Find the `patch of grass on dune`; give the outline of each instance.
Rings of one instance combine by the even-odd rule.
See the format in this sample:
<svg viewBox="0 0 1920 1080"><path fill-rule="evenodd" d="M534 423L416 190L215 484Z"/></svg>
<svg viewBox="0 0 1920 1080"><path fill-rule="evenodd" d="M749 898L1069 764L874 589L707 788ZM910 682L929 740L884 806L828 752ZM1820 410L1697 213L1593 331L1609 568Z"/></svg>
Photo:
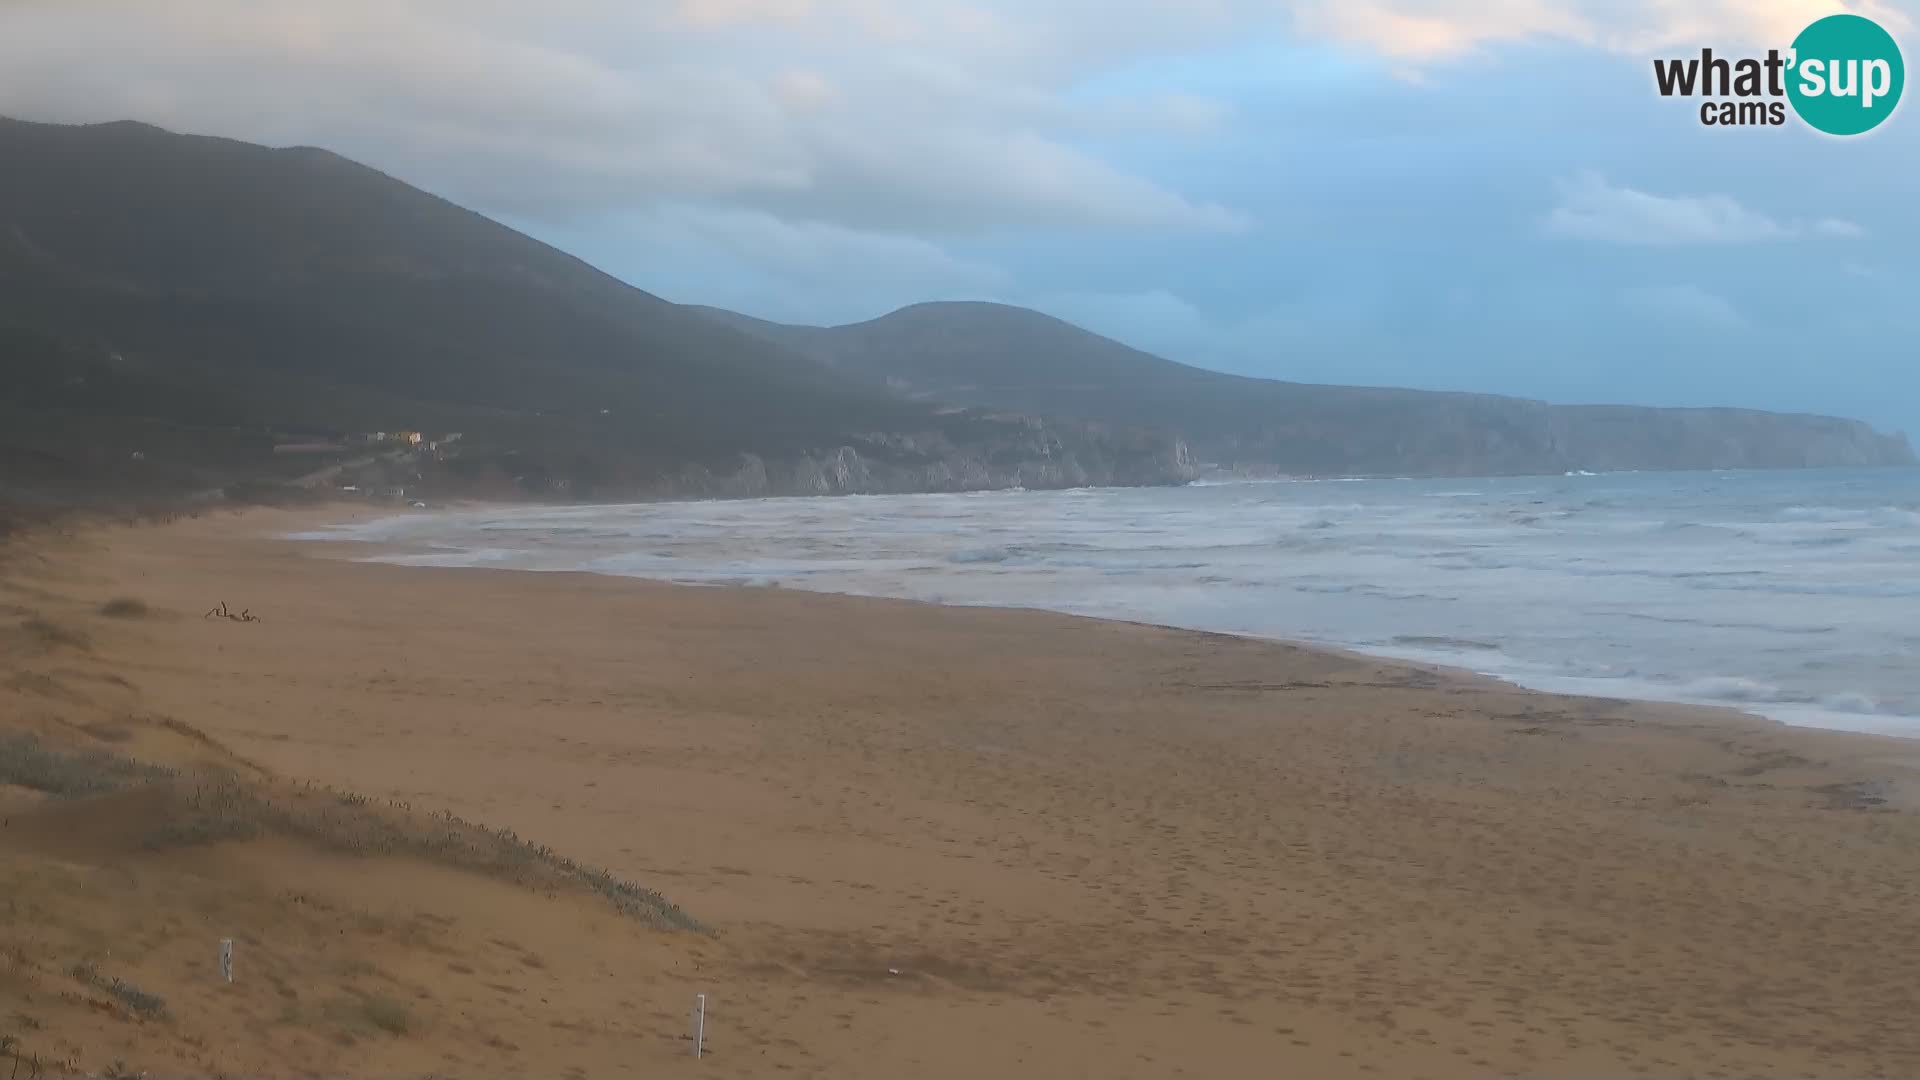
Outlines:
<svg viewBox="0 0 1920 1080"><path fill-rule="evenodd" d="M350 854L410 856L485 874L537 889L570 883L597 892L628 916L662 927L699 929L697 922L660 894L520 838L510 829L489 829L446 812L430 815L424 821L356 794L320 789L280 788L249 782L229 773L208 772L177 785L184 813L151 836L149 846L160 847L202 844L274 834L295 837L321 848Z"/></svg>
<svg viewBox="0 0 1920 1080"><path fill-rule="evenodd" d="M150 614L150 609L146 602L134 597L117 597L109 600L100 607L99 614L115 618L132 619L143 618Z"/></svg>
<svg viewBox="0 0 1920 1080"><path fill-rule="evenodd" d="M407 856L482 874L540 891L574 886L601 895L622 913L656 927L699 930L700 924L660 894L525 840L509 829L489 829L446 812L422 817L353 793L249 780L227 770L208 769L186 772L149 765L103 751L73 751L51 748L32 735L0 736L0 780L63 798L83 798L148 786L161 787L170 797L139 840L153 850L280 836L294 838L321 849L349 854Z"/></svg>
<svg viewBox="0 0 1920 1080"><path fill-rule="evenodd" d="M75 963L68 971L71 976L84 984L104 992L138 1015L150 1018L165 1018L169 1015L164 999L158 995L147 992L135 985L117 978L109 979L101 974L95 965L89 962Z"/></svg>
<svg viewBox="0 0 1920 1080"><path fill-rule="evenodd" d="M367 1019L376 1027L392 1035L402 1036L408 1033L412 1025L410 1012L404 1004L384 995L370 995L362 1001L362 1010Z"/></svg>
<svg viewBox="0 0 1920 1080"><path fill-rule="evenodd" d="M22 622L21 629L31 642L47 649L64 647L82 651L90 650L92 642L89 636L83 631L61 625L41 616L33 616Z"/></svg>
<svg viewBox="0 0 1920 1080"><path fill-rule="evenodd" d="M62 798L80 798L108 794L137 785L169 780L176 775L173 770L145 764L122 756L100 751L63 751L50 748L33 735L0 735L0 782L31 789Z"/></svg>
<svg viewBox="0 0 1920 1080"><path fill-rule="evenodd" d="M124 725L107 721L98 721L80 725L80 730L93 738L110 743L124 743L133 739L133 731Z"/></svg>

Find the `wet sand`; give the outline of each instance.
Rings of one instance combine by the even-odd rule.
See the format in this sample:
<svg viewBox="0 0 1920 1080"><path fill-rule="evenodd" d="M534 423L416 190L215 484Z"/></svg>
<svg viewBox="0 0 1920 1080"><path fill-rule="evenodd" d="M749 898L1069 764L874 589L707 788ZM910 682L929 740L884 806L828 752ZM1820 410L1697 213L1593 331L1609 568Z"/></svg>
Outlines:
<svg viewBox="0 0 1920 1080"><path fill-rule="evenodd" d="M513 1051L469 1060L415 1032L408 1057L461 1075L628 1071L834 1076L1855 1076L1920 1074L1920 904L1919 746L1900 741L1783 728L1739 714L1530 693L1470 676L1285 645L1072 617L753 589L688 588L586 575L385 566L347 561L360 548L275 540L316 516L260 512L89 534L53 545L16 609L76 613L123 594L150 604L154 618L95 627L94 649L148 713L180 718L261 769L502 826L662 891L714 929L701 939L590 918L538 930L553 955L572 958L542 1001L527 988L462 1007L517 1024ZM675 1042L694 992L710 994L712 1055L696 1068ZM623 996L639 1000L615 1056L587 1022ZM306 876L352 894L356 864L333 861ZM249 625L199 617L219 600L262 616Z"/></svg>

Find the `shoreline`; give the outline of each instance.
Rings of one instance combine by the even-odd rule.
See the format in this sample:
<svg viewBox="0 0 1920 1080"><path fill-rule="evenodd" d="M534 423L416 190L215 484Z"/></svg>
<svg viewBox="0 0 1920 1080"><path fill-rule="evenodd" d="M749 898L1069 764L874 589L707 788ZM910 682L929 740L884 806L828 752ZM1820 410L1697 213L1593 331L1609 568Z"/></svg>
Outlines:
<svg viewBox="0 0 1920 1080"><path fill-rule="evenodd" d="M1553 689L1461 665L1375 651L1337 643L1228 631L1038 607L955 603L906 597L818 590L796 586L693 582L595 570L397 562L377 555L364 558L343 558L347 550L420 553L434 549L405 543L327 538L320 533L349 523L366 524L419 515L506 510L593 509L601 504L527 504L516 502L464 501L417 511L396 511L337 501L294 509L255 507L209 509L208 514L247 523L238 537L308 551L303 557L318 557L341 563L460 574L550 575L635 583L651 588L754 594L781 591L862 603L990 613L1017 619L1031 615L1166 634L1273 647L1336 661L1398 669L1459 684L1551 699L1565 699L1635 711L1638 719L1659 723L1664 719L1689 728L1694 720L1753 730L1781 732L1885 751L1914 769L1913 786L1902 801L1920 810L1920 732L1912 735L1793 723L1741 705L1658 697L1640 697ZM177 523L87 524L83 532L113 532L131 528L169 528ZM289 532L280 525L253 524L269 517L294 517L303 527ZM661 500L677 504L723 500ZM1374 478L1334 478L1326 482L1347 482ZM816 499L820 496L778 496L783 499Z"/></svg>
<svg viewBox="0 0 1920 1080"><path fill-rule="evenodd" d="M322 507L89 532L34 551L31 579L10 578L11 603L53 624L83 628L120 711L179 720L272 775L441 812L523 836L662 893L716 933L696 943L615 927L549 927L550 960L503 983L540 989L502 997L480 985L457 1008L515 1031L493 1072L674 1070L692 992L712 994L714 1063L730 1074L849 1076L1241 1075L1274 1070L1365 1080L1382 1076L1899 1075L1920 1070L1908 947L1920 942L1920 757L1905 740L1796 729L1740 713L1529 692L1471 674L1308 646L1078 616L760 588L699 588L576 572L507 573L352 562L271 534L340 514ZM461 1047L446 1015L404 1038L364 1043L408 1058L329 1059L291 1028L241 1026L263 1064L283 1050L323 1073L446 1071ZM271 880L381 881L377 859L345 864L274 850ZM459 902L460 888L377 885L381 903ZM659 1010L618 1009L600 1035L562 1027L635 993ZM78 691L77 656L54 653L33 669ZM140 598L150 614L133 622L93 614L114 597ZM602 945L657 958L644 974L596 959ZM257 625L200 618L220 599L262 615ZM0 679L17 716L51 706ZM444 956L413 981L446 980ZM272 939L278 912L249 932Z"/></svg>
<svg viewBox="0 0 1920 1080"><path fill-rule="evenodd" d="M1831 732L1907 741L1920 740L1920 716L1847 712L1813 702L1726 699L1683 693L1686 684L1670 689L1657 682L1623 677L1546 674L1532 675L1471 667L1469 657L1430 658L1425 650L1390 646L1371 647L1343 642L1248 632L1043 606L927 600L890 593L864 593L775 582L766 585L720 581L710 582L581 567L534 567L496 566L470 559L472 551L449 550L418 543L324 535L340 526L336 523L274 536L287 542L329 546L349 561L453 569L521 570L538 573L575 572L682 587L787 588L819 594L926 602L945 607L976 607L1010 611L1039 611L1191 632L1223 634L1248 640L1348 654L1491 679L1510 687L1553 695L1634 701L1646 704L1721 711L1802 730ZM656 505L652 503L526 507L515 504L462 504L415 512L389 512L354 524L361 527L422 516L526 509L530 514L563 509L593 510ZM1695 676L1695 682L1727 679L1722 673L1708 672ZM672 500L657 505L693 505L722 500ZM367 553L362 557L348 557L351 551ZM781 500L809 499L792 495Z"/></svg>
<svg viewBox="0 0 1920 1080"><path fill-rule="evenodd" d="M988 612L1017 618L1034 615L1170 634L1275 647L1342 661L1396 668L1457 683L1552 699L1567 699L1635 711L1638 719L1658 723L1666 721L1688 726L1694 721L1834 740L1864 753L1870 748L1914 769L1911 779L1899 788L1900 804L1920 810L1920 732L1905 734L1790 722L1738 704L1656 697L1639 697L1550 688L1452 663L1432 661L1328 642L1228 631L1038 607L956 603L907 597L815 590L797 586L694 582L574 568L541 568L400 562L381 557L343 558L348 549L420 554L434 549L405 543L326 538L320 534L348 522L368 524L416 515L511 510L595 509L601 504L527 504L471 501L416 511L386 512L352 503L333 503L291 510L244 508L223 511L242 521L272 515L294 515L302 521L302 530L248 526L248 538L310 550L320 557L351 564L458 573L576 576L675 590L708 590L749 594L784 591L864 603L897 604L940 610ZM723 501L678 499L662 501L675 504ZM820 496L777 496L781 499L816 499ZM1347 482L1373 478L1338 478L1327 482ZM840 498L887 497L851 495Z"/></svg>

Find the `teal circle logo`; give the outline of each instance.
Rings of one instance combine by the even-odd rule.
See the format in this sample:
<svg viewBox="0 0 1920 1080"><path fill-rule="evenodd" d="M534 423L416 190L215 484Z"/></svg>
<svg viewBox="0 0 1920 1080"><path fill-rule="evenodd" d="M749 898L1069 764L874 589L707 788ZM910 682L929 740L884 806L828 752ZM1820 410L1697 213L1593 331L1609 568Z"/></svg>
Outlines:
<svg viewBox="0 0 1920 1080"><path fill-rule="evenodd" d="M1840 137L1862 134L1884 122L1897 106L1904 86L1904 64L1898 45L1890 34L1873 20L1853 14L1838 14L1819 19L1804 29L1792 43L1793 57L1786 94L1800 119L1819 131Z"/></svg>

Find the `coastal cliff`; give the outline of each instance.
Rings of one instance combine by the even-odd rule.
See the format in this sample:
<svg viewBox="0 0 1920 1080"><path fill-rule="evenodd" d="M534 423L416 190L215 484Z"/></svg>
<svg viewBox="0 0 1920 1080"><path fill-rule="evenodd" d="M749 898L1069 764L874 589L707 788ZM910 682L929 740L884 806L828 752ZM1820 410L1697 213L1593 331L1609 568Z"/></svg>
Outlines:
<svg viewBox="0 0 1920 1080"><path fill-rule="evenodd" d="M1764 469L1915 465L1915 451L1904 433L1884 434L1859 421L1831 417L1728 409L1657 409L1599 406L1561 406L1552 408L1550 420L1559 454L1573 468L1601 471L1671 468L1674 461L1693 468Z"/></svg>
<svg viewBox="0 0 1920 1080"><path fill-rule="evenodd" d="M957 439L947 432L867 433L840 445L786 454L743 452L721 460L682 463L633 461L611 467L604 459L477 452L410 470L406 477L383 471L373 482L410 481L437 495L554 496L606 501L664 498L716 498L974 491L1019 488L1035 490L1103 486L1167 486L1187 483L1201 474L1183 442L1156 435L1015 417L978 415L964 417L972 428Z"/></svg>

